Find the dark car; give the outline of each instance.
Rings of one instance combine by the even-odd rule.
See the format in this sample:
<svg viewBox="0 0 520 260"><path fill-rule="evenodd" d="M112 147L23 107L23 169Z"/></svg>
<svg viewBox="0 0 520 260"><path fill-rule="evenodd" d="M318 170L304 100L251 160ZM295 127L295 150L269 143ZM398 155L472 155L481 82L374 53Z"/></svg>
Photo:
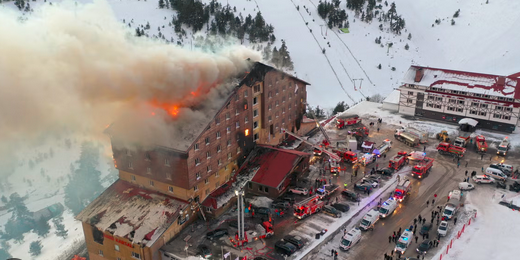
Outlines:
<svg viewBox="0 0 520 260"><path fill-rule="evenodd" d="M363 181L358 183L357 182L354 186L354 189L359 190L365 191L367 190L371 191L373 188L372 183L370 182Z"/></svg>
<svg viewBox="0 0 520 260"><path fill-rule="evenodd" d="M276 201L271 204L272 209L273 208L284 209L284 210L290 207L290 203L286 201Z"/></svg>
<svg viewBox="0 0 520 260"><path fill-rule="evenodd" d="M519 192L520 190L520 183L518 182L514 182L513 184L509 185L509 189L510 191Z"/></svg>
<svg viewBox="0 0 520 260"><path fill-rule="evenodd" d="M288 256L292 255L298 249L294 245L288 242L284 241L280 240L282 241L277 241L275 244L275 249L281 253Z"/></svg>
<svg viewBox="0 0 520 260"><path fill-rule="evenodd" d="M346 212L349 211L350 207L349 205L338 203L336 203L331 206L338 210L342 212Z"/></svg>
<svg viewBox="0 0 520 260"><path fill-rule="evenodd" d="M424 240L423 241L417 248L416 251L420 254L426 254L428 251L432 246L432 241L431 241L428 239Z"/></svg>
<svg viewBox="0 0 520 260"><path fill-rule="evenodd" d="M201 257L206 259L212 256L212 255L211 251L209 247L203 244L202 244L198 246L198 251Z"/></svg>
<svg viewBox="0 0 520 260"><path fill-rule="evenodd" d="M226 229L222 229L216 229L207 233L206 235L207 239L212 240L214 240L224 236L228 235L228 230Z"/></svg>
<svg viewBox="0 0 520 260"><path fill-rule="evenodd" d="M360 198L357 193L347 190L343 190L341 193L345 198L351 201L358 202L360 201Z"/></svg>
<svg viewBox="0 0 520 260"><path fill-rule="evenodd" d="M323 207L323 213L324 213L333 217L337 218L341 217L341 212L340 212L333 207L327 205Z"/></svg>
<svg viewBox="0 0 520 260"><path fill-rule="evenodd" d="M430 223L425 223L421 228L419 232L420 235L427 234L428 234L432 227L432 224Z"/></svg>
<svg viewBox="0 0 520 260"><path fill-rule="evenodd" d="M382 168L384 169L380 169L376 170L376 173L381 175L388 176L392 176L392 175L394 172L394 170L390 168Z"/></svg>
<svg viewBox="0 0 520 260"><path fill-rule="evenodd" d="M255 214L264 215L268 215L272 212L271 211L269 208L265 207L259 207L254 209L255 213Z"/></svg>
<svg viewBox="0 0 520 260"><path fill-rule="evenodd" d="M283 240L288 242L292 244L298 248L299 249L300 249L304 246L304 242L302 238L298 236L286 235Z"/></svg>

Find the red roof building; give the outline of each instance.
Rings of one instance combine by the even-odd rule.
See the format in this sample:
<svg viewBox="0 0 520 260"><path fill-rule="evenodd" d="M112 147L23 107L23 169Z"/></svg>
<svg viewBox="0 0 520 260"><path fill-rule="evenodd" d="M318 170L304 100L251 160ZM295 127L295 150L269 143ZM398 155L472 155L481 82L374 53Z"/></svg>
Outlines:
<svg viewBox="0 0 520 260"><path fill-rule="evenodd" d="M246 162L249 168L257 169L253 177L246 187L246 192L266 196L272 198L276 198L285 191L291 182L293 176L296 176L308 170L310 154L294 150L282 149L271 146L263 145L258 145L256 149L258 149L257 156L250 158L250 160Z"/></svg>
<svg viewBox="0 0 520 260"><path fill-rule="evenodd" d="M417 66L411 66L405 74L400 87L399 108L399 113L408 115L453 123L457 123L464 118L469 118L479 121L477 128L489 129L507 132L513 132L519 124L520 104L520 73L504 76L452 70Z"/></svg>

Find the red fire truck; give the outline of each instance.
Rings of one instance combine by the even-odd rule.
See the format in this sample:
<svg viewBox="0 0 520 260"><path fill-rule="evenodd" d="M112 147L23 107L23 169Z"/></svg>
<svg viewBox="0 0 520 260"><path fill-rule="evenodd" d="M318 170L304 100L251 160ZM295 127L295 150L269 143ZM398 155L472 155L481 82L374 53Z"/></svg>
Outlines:
<svg viewBox="0 0 520 260"><path fill-rule="evenodd" d="M408 164L408 153L405 151L400 151L400 152L389 160L389 165L388 167L393 169L398 170L402 168L407 162Z"/></svg>
<svg viewBox="0 0 520 260"><path fill-rule="evenodd" d="M477 153L486 153L487 151L488 145L486 141L484 136L482 135L477 135L475 139L477 151Z"/></svg>
<svg viewBox="0 0 520 260"><path fill-rule="evenodd" d="M420 163L413 167L411 175L414 177L420 178L424 178L428 176L430 172L433 165L434 159L426 157L425 157L423 161L420 162Z"/></svg>
<svg viewBox="0 0 520 260"><path fill-rule="evenodd" d="M355 125L361 122L362 120L358 115L354 114L349 114L351 115L341 115L337 117L336 118L336 125L338 129L342 129L346 127L351 125Z"/></svg>
<svg viewBox="0 0 520 260"><path fill-rule="evenodd" d="M350 163L356 163L358 159L357 155L355 152L349 151L333 150L337 155L341 157L343 161Z"/></svg>
<svg viewBox="0 0 520 260"><path fill-rule="evenodd" d="M318 212L321 211L325 204L324 202L319 199L319 196L314 196L294 204L294 216L298 218L298 219L302 219L313 214Z"/></svg>
<svg viewBox="0 0 520 260"><path fill-rule="evenodd" d="M461 158L462 157L464 156L466 149L466 148L456 146L449 143L443 142L441 142L437 147L438 152L441 154L446 155L450 155Z"/></svg>
<svg viewBox="0 0 520 260"><path fill-rule="evenodd" d="M257 224L255 230L250 230L246 231L244 235L244 239L242 240L239 239L238 234L239 233L235 234L235 239L231 238L230 237L230 241L233 245L235 247L246 245L247 243L256 241L260 239L269 238L274 235L274 232L272 223L268 221L265 221L261 224Z"/></svg>
<svg viewBox="0 0 520 260"><path fill-rule="evenodd" d="M406 195L410 192L412 186L410 180L406 179L400 181L393 194L394 199L400 202L401 202L405 199Z"/></svg>

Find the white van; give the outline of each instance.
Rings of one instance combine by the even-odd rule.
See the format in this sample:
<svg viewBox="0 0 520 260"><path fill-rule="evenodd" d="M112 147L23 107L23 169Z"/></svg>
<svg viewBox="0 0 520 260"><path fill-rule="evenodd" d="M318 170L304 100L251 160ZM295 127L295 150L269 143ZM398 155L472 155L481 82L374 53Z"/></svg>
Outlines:
<svg viewBox="0 0 520 260"><path fill-rule="evenodd" d="M485 172L485 174L499 180L505 180L507 179L507 175L501 171L501 170L489 167L488 167Z"/></svg>
<svg viewBox="0 0 520 260"><path fill-rule="evenodd" d="M455 199L460 201L462 195L460 190L453 190L452 192L451 190L448 196L448 199Z"/></svg>
<svg viewBox="0 0 520 260"><path fill-rule="evenodd" d="M379 212L375 209L371 209L363 218L360 224L360 229L366 231L373 228L375 224L379 219Z"/></svg>
<svg viewBox="0 0 520 260"><path fill-rule="evenodd" d="M397 201L391 198L390 198L382 204L379 210L379 215L381 218L385 218L393 213L397 206Z"/></svg>
<svg viewBox="0 0 520 260"><path fill-rule="evenodd" d="M340 249L347 251L354 245L361 240L361 232L359 228L354 228L348 232L344 235L340 244Z"/></svg>
<svg viewBox="0 0 520 260"><path fill-rule="evenodd" d="M404 254L411 242L413 237L413 232L410 230L406 229L401 235L394 249L394 251L399 253L402 255Z"/></svg>

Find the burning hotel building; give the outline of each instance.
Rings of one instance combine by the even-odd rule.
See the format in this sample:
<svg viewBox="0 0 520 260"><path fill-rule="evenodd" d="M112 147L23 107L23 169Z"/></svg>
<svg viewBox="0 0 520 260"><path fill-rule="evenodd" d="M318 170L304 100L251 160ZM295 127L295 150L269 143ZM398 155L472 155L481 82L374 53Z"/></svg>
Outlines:
<svg viewBox="0 0 520 260"><path fill-rule="evenodd" d="M210 210L201 205L210 194L224 185L230 185L249 152L258 144L277 145L283 138L282 128L301 134L305 132L301 127L306 101L306 87L308 83L262 63L254 62L248 73L240 77L240 83L231 89L218 107L203 110L207 117L204 121L195 119L180 132L174 142L156 144L153 148L129 149L118 139L117 132L111 133L114 162L119 172L119 179L79 214L76 218L82 222L90 259L94 260L109 259L161 259L160 248L175 236L187 225L198 217L205 218Z"/></svg>

